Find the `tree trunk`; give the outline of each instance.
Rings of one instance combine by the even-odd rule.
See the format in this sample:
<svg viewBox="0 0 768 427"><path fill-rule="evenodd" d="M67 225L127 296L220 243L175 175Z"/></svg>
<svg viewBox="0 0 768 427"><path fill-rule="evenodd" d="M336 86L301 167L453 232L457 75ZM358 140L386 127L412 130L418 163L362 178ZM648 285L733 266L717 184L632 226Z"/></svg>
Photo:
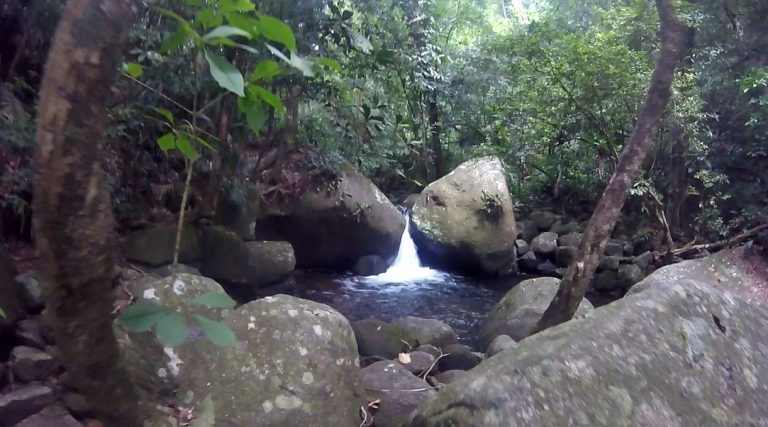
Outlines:
<svg viewBox="0 0 768 427"><path fill-rule="evenodd" d="M115 249L114 227L110 200L100 162L102 157L99 143L107 118L105 105L120 62L124 38L140 8L139 2L132 0L71 0L66 6L53 41L41 87L36 136L37 142L34 211L37 247L45 276L48 318L70 380L66 385L85 395L95 412L109 425L141 426L141 417L135 392L121 367L118 347L114 335L112 309L114 300L111 286Z"/></svg>
<svg viewBox="0 0 768 427"><path fill-rule="evenodd" d="M684 43L685 28L678 19L671 0L656 0L659 17L662 43L661 51L654 70L651 83L639 118L629 142L623 153L614 173L599 202L584 233L579 249L577 258L571 263L555 297L532 332L534 333L570 320L575 313L586 292L587 286L593 275L608 238L615 225L629 190L634 182L651 143L652 131L663 114L670 96L670 89L674 74L674 70L682 55Z"/></svg>
<svg viewBox="0 0 768 427"><path fill-rule="evenodd" d="M444 172L443 157L442 148L440 138L439 113L439 107L437 101L437 94L434 89L430 94L428 109L428 118L430 134L430 143L434 160L435 175L433 179L438 179L443 176Z"/></svg>
<svg viewBox="0 0 768 427"><path fill-rule="evenodd" d="M686 155L689 145L689 140L682 130L679 130L679 136L674 143L672 149L672 153L669 164L669 185L666 196L666 215L672 236L679 238L682 234L682 210L688 195L688 180L689 176Z"/></svg>

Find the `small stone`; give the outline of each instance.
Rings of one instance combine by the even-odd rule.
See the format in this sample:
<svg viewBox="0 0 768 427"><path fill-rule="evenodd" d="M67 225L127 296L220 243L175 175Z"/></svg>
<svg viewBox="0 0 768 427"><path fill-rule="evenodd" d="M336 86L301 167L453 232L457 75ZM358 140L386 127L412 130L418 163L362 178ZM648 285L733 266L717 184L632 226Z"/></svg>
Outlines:
<svg viewBox="0 0 768 427"><path fill-rule="evenodd" d="M517 256L521 256L525 254L529 251L529 246L527 242L525 240L521 239L517 239L515 242L515 246L517 251Z"/></svg>
<svg viewBox="0 0 768 427"><path fill-rule="evenodd" d="M79 393L72 391L67 391L62 394L61 400L64 404L72 413L77 414L85 414L91 412L92 408L86 397Z"/></svg>
<svg viewBox="0 0 768 427"><path fill-rule="evenodd" d="M493 340L486 351L486 357L491 357L496 354L500 352L517 346L517 343L514 339L507 335L499 335Z"/></svg>
<svg viewBox="0 0 768 427"><path fill-rule="evenodd" d="M34 318L25 319L18 322L15 333L16 336L23 345L36 348L42 350L49 344L46 340L45 337L44 327L40 318L38 317L32 317Z"/></svg>
<svg viewBox="0 0 768 427"><path fill-rule="evenodd" d="M558 244L561 246L566 246L579 247L583 236L582 233L574 232L567 234L563 235L558 238Z"/></svg>
<svg viewBox="0 0 768 427"><path fill-rule="evenodd" d="M620 263L620 257L614 256L605 256L600 259L597 267L597 271L617 271L619 267Z"/></svg>
<svg viewBox="0 0 768 427"><path fill-rule="evenodd" d="M7 426L12 426L28 417L33 415L39 412L54 400L53 390L46 386L34 384L20 387L6 394L0 395L0 425Z"/></svg>
<svg viewBox="0 0 768 427"><path fill-rule="evenodd" d="M385 272L388 267L387 262L380 255L367 255L360 258L355 264L353 270L355 274L363 276L370 276L379 274Z"/></svg>
<svg viewBox="0 0 768 427"><path fill-rule="evenodd" d="M568 234L580 231L579 223L572 221L564 224L560 222L555 223L552 227L550 231L562 236Z"/></svg>
<svg viewBox="0 0 768 427"><path fill-rule="evenodd" d="M537 270L541 273L545 275L552 275L557 274L557 266L550 261L548 260L543 260L545 261L541 263L537 266Z"/></svg>
<svg viewBox="0 0 768 427"><path fill-rule="evenodd" d="M557 248L558 237L557 234L550 232L545 232L538 235L531 243L531 250L538 255L542 255L546 256L553 255Z"/></svg>
<svg viewBox="0 0 768 427"><path fill-rule="evenodd" d="M645 270L649 266L651 261L653 257L652 253L649 251L647 251L633 258L633 263L636 264L640 269Z"/></svg>
<svg viewBox="0 0 768 427"><path fill-rule="evenodd" d="M429 344L423 344L416 348L416 351L424 352L429 354L436 358L440 356L442 351L433 345Z"/></svg>
<svg viewBox="0 0 768 427"><path fill-rule="evenodd" d="M454 382L464 377L468 374L467 371L463 370L454 369L439 373L435 377L439 383L444 384L449 384Z"/></svg>
<svg viewBox="0 0 768 427"><path fill-rule="evenodd" d="M428 353L420 351L413 351L409 353L403 353L409 355L408 363L404 363L402 358L397 359L402 365L412 373L416 375L420 375L434 367L435 357Z"/></svg>
<svg viewBox="0 0 768 427"><path fill-rule="evenodd" d="M531 242L539 233L537 226L533 222L529 220L525 220L517 222L518 232L518 238L523 240L527 242Z"/></svg>
<svg viewBox="0 0 768 427"><path fill-rule="evenodd" d="M529 251L518 259L518 264L521 270L530 271L534 271L537 269L539 262L536 256L533 251Z"/></svg>
<svg viewBox="0 0 768 427"><path fill-rule="evenodd" d="M575 258L578 252L578 248L573 246L562 246L558 247L555 253L555 264L559 267L568 267Z"/></svg>
<svg viewBox="0 0 768 427"><path fill-rule="evenodd" d="M529 215L528 219L532 221L537 227L539 231L549 231L556 219L555 215L550 212L540 212L534 212Z"/></svg>
<svg viewBox="0 0 768 427"><path fill-rule="evenodd" d="M35 277L33 272L28 272L17 276L13 279L16 283L22 300L27 309L32 312L38 312L45 307L45 301L41 284Z"/></svg>
<svg viewBox="0 0 768 427"><path fill-rule="evenodd" d="M618 273L614 271L604 271L597 274L595 279L594 286L595 290L602 291L609 291L615 289L619 286L619 282Z"/></svg>
<svg viewBox="0 0 768 427"><path fill-rule="evenodd" d="M35 381L44 379L55 367L55 363L52 357L48 354L36 348L25 346L18 346L13 349L11 353L11 364L14 375L25 382Z"/></svg>
<svg viewBox="0 0 768 427"><path fill-rule="evenodd" d="M606 244L604 251L605 256L622 256L624 252L623 244L615 241L611 241Z"/></svg>
<svg viewBox="0 0 768 427"><path fill-rule="evenodd" d="M65 408L60 405L56 404L47 407L38 413L29 417L19 423L14 427L82 427L82 424L75 419Z"/></svg>
<svg viewBox="0 0 768 427"><path fill-rule="evenodd" d="M645 276L642 270L639 266L632 264L626 264L620 266L618 270L618 277L621 288L628 289L643 279Z"/></svg>
<svg viewBox="0 0 768 427"><path fill-rule="evenodd" d="M440 359L438 363L441 372L458 369L459 370L469 370L475 367L481 362L481 358L471 351L469 347L459 344L453 344L442 348L445 356Z"/></svg>

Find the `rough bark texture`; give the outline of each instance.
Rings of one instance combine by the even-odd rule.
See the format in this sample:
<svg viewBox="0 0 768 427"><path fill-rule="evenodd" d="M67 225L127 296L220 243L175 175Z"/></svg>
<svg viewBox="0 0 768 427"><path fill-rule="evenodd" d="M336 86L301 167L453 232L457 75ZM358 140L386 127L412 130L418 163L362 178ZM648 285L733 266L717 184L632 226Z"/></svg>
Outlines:
<svg viewBox="0 0 768 427"><path fill-rule="evenodd" d="M38 247L44 270L48 303L47 311L69 379L66 385L85 394L106 425L141 426L137 402L130 384L120 368L118 351L113 330L111 277L113 272L115 244L111 206L100 163L101 151L98 144L106 121L105 103L120 63L123 39L139 8L139 2L131 0L71 0L67 5L54 38L43 78L38 115L34 216Z"/></svg>
<svg viewBox="0 0 768 427"><path fill-rule="evenodd" d="M669 99L674 70L682 55L685 38L685 28L678 19L671 0L656 0L660 23L662 46L641 113L629 142L623 153L614 173L599 202L584 233L579 249L578 256L571 264L561 283L557 294L532 332L534 333L567 321L572 318L586 291L587 285L595 270L606 243L614 227L626 198L627 193L635 179L651 144L651 134L658 121L663 114Z"/></svg>

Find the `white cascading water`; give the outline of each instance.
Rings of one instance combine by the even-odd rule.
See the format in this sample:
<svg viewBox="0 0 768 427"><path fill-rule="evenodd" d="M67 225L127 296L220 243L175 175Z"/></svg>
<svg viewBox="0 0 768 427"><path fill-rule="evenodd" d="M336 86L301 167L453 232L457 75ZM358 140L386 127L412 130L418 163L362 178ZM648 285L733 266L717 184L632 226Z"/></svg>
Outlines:
<svg viewBox="0 0 768 427"><path fill-rule="evenodd" d="M401 239L397 256L394 262L385 273L374 276L369 276L368 278L383 282L392 283L407 282L431 279L439 276L441 272L425 267L421 266L416 247L409 232L410 221L406 219L406 226Z"/></svg>

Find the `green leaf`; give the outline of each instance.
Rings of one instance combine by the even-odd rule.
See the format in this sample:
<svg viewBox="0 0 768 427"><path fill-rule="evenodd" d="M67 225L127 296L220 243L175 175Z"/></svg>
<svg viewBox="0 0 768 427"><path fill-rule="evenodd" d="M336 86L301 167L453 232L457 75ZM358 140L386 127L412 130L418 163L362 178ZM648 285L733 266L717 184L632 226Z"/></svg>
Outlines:
<svg viewBox="0 0 768 427"><path fill-rule="evenodd" d="M267 15L259 15L259 30L264 37L268 39L282 44L290 50L295 52L296 48L296 41L293 32L289 26L277 18Z"/></svg>
<svg viewBox="0 0 768 427"><path fill-rule="evenodd" d="M228 309L232 308L236 305L236 301L234 300L227 294L222 292L207 292L196 297L190 301L191 304L204 305L213 308L217 308Z"/></svg>
<svg viewBox="0 0 768 427"><path fill-rule="evenodd" d="M200 156L197 152L192 146L188 137L184 134L179 134L176 138L176 146L179 150L188 160L193 161L197 160Z"/></svg>
<svg viewBox="0 0 768 427"><path fill-rule="evenodd" d="M164 316L168 313L168 310L149 301L141 300L123 310L117 320L122 325L127 329L134 332L144 332L152 328Z"/></svg>
<svg viewBox="0 0 768 427"><path fill-rule="evenodd" d="M215 13L215 11L209 8L198 11L195 15L195 19L202 27L206 29L218 26L222 24L223 19L221 15Z"/></svg>
<svg viewBox="0 0 768 427"><path fill-rule="evenodd" d="M215 417L215 412L214 405L211 394L208 394L203 400L198 410L199 414L195 419L190 422L190 427L215 427L216 422Z"/></svg>
<svg viewBox="0 0 768 427"><path fill-rule="evenodd" d="M241 97L244 96L244 80L242 74L230 63L224 58L205 50L205 57L209 64L211 73L213 77L221 87L234 93Z"/></svg>
<svg viewBox="0 0 768 427"><path fill-rule="evenodd" d="M216 152L218 151L205 140L201 138L196 136L194 139L196 142L208 149L214 152Z"/></svg>
<svg viewBox="0 0 768 427"><path fill-rule="evenodd" d="M168 123L173 124L174 124L175 121L172 112L166 109L160 108L155 107L154 110L165 118Z"/></svg>
<svg viewBox="0 0 768 427"><path fill-rule="evenodd" d="M184 44L189 37L189 31L182 27L180 27L177 31L168 37L164 40L160 47L160 53L166 54L178 48Z"/></svg>
<svg viewBox="0 0 768 427"><path fill-rule="evenodd" d="M238 28L245 31L249 32L253 38L254 38L260 35L258 27L259 23L258 19L245 15L238 13L228 13L226 16L227 21L230 25Z"/></svg>
<svg viewBox="0 0 768 427"><path fill-rule="evenodd" d="M279 98L267 90L259 86L252 85L248 88L254 96L259 98L274 108L277 112L282 113L286 110L283 104L279 99Z"/></svg>
<svg viewBox="0 0 768 427"><path fill-rule="evenodd" d="M169 347L175 347L183 343L186 339L188 335L188 327L179 313L172 312L161 318L157 325L155 330L159 339L164 346Z"/></svg>
<svg viewBox="0 0 768 427"><path fill-rule="evenodd" d="M143 68L140 64L134 63L122 63L122 70L127 74L135 79L137 79L142 76L144 72Z"/></svg>
<svg viewBox="0 0 768 427"><path fill-rule="evenodd" d="M312 62L306 59L301 57L294 53L291 54L291 58L286 57L284 54L274 47L268 44L267 43L267 48L276 56L284 61L293 67L300 70L305 76L310 77L314 77L314 72L312 69Z"/></svg>
<svg viewBox="0 0 768 427"><path fill-rule="evenodd" d="M272 79L280 74L280 69L279 65L276 61L270 60L261 60L256 66L250 78L253 81L262 80L260 79L268 80Z"/></svg>
<svg viewBox="0 0 768 427"><path fill-rule="evenodd" d="M230 327L223 323L209 319L200 315L194 315L194 317L200 327L211 342L219 346L234 346L237 342L235 334Z"/></svg>
<svg viewBox="0 0 768 427"><path fill-rule="evenodd" d="M167 152L176 148L176 136L172 133L168 133L157 139L157 143L159 147L160 147L162 151Z"/></svg>
<svg viewBox="0 0 768 427"><path fill-rule="evenodd" d="M0 318L6 319L5 318L7 317L5 312L1 307L0 310Z"/></svg>
<svg viewBox="0 0 768 427"><path fill-rule="evenodd" d="M225 13L234 12L247 12L255 10L255 6L251 0L220 0L220 10Z"/></svg>
<svg viewBox="0 0 768 427"><path fill-rule="evenodd" d="M340 64L336 61L332 59L328 58L320 57L319 58L315 58L317 62L321 65L325 66L334 70L340 73L342 72L342 68Z"/></svg>
<svg viewBox="0 0 768 427"><path fill-rule="evenodd" d="M227 38L235 36L239 36L251 39L251 34L246 31L236 27L225 25L220 25L205 35L203 39L207 41L216 38L222 37Z"/></svg>
<svg viewBox="0 0 768 427"><path fill-rule="evenodd" d="M267 111L260 105L256 104L251 106L246 112L246 120L248 124L251 129L255 134L259 134L263 128L265 124L268 117Z"/></svg>
<svg viewBox="0 0 768 427"><path fill-rule="evenodd" d="M248 45L243 44L239 43L234 43L234 47L244 50L253 54L258 54L259 52L258 50Z"/></svg>

